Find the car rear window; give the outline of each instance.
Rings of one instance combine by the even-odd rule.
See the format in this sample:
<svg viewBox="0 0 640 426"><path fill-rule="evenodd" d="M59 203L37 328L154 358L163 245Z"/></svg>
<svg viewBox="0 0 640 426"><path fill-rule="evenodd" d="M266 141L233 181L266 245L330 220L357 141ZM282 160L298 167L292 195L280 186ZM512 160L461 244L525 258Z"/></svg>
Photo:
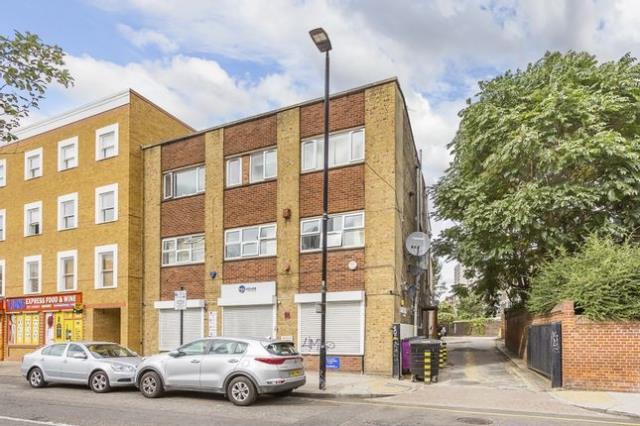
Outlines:
<svg viewBox="0 0 640 426"><path fill-rule="evenodd" d="M51 346L46 347L41 351L42 355L53 356L62 356L63 353L67 345L66 344L55 344Z"/></svg>
<svg viewBox="0 0 640 426"><path fill-rule="evenodd" d="M276 343L271 343L266 346L267 351L275 355L297 355L298 353L293 343L291 342L278 342Z"/></svg>

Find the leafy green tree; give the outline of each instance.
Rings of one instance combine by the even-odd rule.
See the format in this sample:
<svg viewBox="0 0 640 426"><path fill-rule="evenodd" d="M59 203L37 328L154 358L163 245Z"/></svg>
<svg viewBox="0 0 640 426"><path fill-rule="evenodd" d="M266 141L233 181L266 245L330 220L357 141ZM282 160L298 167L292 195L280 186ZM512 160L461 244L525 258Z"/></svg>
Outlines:
<svg viewBox="0 0 640 426"><path fill-rule="evenodd" d="M440 302L438 306L438 323L442 324L447 323L452 323L456 318L456 314L455 309L450 303L446 302Z"/></svg>
<svg viewBox="0 0 640 426"><path fill-rule="evenodd" d="M612 236L617 242L636 234L640 224L640 67L629 54L616 61L599 64L594 55L570 52L565 54L547 53L542 59L523 70L509 71L490 81L479 83L480 91L476 99L460 112L461 122L457 133L450 146L454 155L452 165L433 189L437 220L452 220L456 225L443 232L435 245L438 254L454 259L475 271L477 288L489 299L495 299L501 289L515 302L525 299L532 278L544 262L563 252L572 253L579 249L587 236L594 232Z"/></svg>
<svg viewBox="0 0 640 426"><path fill-rule="evenodd" d="M18 127L21 119L28 116L30 110L39 107L39 102L44 98L47 87L50 83L55 81L65 87L74 84L68 70L64 69L64 52L59 46L44 44L37 35L27 32L23 33L15 31L13 39L0 35L0 141L7 142L17 139L11 131Z"/></svg>

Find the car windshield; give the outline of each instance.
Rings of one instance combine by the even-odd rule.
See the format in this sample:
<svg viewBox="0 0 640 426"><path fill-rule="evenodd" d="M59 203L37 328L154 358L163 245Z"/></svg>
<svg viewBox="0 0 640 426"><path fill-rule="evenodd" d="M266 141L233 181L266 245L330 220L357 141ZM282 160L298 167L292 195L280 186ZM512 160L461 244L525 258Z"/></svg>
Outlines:
<svg viewBox="0 0 640 426"><path fill-rule="evenodd" d="M91 345L87 345L88 349L94 357L99 358L110 358L131 357L135 357L136 355L126 348L116 344L93 344Z"/></svg>
<svg viewBox="0 0 640 426"><path fill-rule="evenodd" d="M294 344L290 342L278 342L274 343L271 343L266 346L267 352L268 350L271 354L278 355L297 355L298 353L295 348Z"/></svg>

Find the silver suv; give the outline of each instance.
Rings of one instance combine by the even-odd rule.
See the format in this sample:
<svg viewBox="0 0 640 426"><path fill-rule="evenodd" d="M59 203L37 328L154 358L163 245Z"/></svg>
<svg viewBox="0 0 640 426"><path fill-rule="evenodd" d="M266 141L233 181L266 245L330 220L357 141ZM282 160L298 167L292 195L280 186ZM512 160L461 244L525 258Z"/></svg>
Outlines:
<svg viewBox="0 0 640 426"><path fill-rule="evenodd" d="M220 337L200 339L182 346L176 350L146 358L139 364L136 372L135 383L145 397L152 398L161 396L164 391L175 390L187 390L222 393L234 404L244 406L252 404L259 394L277 394L284 395L305 384L306 380L302 358L295 349L293 343L287 341L241 338L231 338Z"/></svg>

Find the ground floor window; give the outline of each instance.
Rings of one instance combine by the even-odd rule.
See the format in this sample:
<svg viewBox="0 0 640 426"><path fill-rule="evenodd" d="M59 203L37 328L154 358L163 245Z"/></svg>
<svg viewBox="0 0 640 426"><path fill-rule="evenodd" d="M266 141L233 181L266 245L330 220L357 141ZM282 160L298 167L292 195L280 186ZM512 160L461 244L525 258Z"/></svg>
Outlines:
<svg viewBox="0 0 640 426"><path fill-rule="evenodd" d="M326 333L327 353L333 355L363 355L364 351L363 345L364 337L364 303L361 299L357 301L327 301ZM316 301L309 303L299 303L299 342L301 354L319 354L320 342L320 323L321 315L316 310Z"/></svg>
<svg viewBox="0 0 640 426"><path fill-rule="evenodd" d="M83 318L81 313L75 313L71 311L65 311L63 312L49 312L45 313L45 342L46 344L70 341L78 341L83 340L84 323Z"/></svg>
<svg viewBox="0 0 640 426"><path fill-rule="evenodd" d="M268 305L223 306L223 320L222 324L224 337L256 337L260 338L267 337L275 337L274 329L275 315L274 311L275 305L272 304Z"/></svg>
<svg viewBox="0 0 640 426"><path fill-rule="evenodd" d="M172 351L180 346L180 311L171 308L159 309L159 351ZM183 326L182 343L185 344L204 336L204 308L189 308L183 311Z"/></svg>
<svg viewBox="0 0 640 426"><path fill-rule="evenodd" d="M40 313L17 313L8 315L8 343L16 345L40 345Z"/></svg>

